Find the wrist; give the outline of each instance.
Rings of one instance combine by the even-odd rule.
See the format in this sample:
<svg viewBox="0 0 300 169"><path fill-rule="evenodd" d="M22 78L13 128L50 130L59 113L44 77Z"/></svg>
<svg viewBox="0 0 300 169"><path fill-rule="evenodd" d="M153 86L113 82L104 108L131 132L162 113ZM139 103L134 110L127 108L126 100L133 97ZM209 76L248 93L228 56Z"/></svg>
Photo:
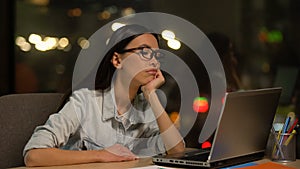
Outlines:
<svg viewBox="0 0 300 169"><path fill-rule="evenodd" d="M147 87L143 86L142 85L141 89L144 95L145 98L147 98L145 99L149 101L150 94L155 93L156 89L148 89Z"/></svg>
<svg viewBox="0 0 300 169"><path fill-rule="evenodd" d="M148 95L148 101L153 112L156 118L160 117L165 111L162 105L161 104L159 99L155 91L156 90L152 90Z"/></svg>

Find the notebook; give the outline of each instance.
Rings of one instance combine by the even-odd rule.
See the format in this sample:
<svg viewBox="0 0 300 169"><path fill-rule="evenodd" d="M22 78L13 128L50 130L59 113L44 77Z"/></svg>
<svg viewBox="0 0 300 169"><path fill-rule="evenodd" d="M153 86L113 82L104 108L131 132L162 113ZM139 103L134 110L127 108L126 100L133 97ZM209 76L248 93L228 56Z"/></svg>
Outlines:
<svg viewBox="0 0 300 169"><path fill-rule="evenodd" d="M211 148L210 150L203 150L199 149L195 150L191 150L180 153L165 155L157 155L152 158L153 164L180 167L189 167L218 168L245 163L263 158L268 138L276 111L282 89L280 88L266 88L262 89L234 92L226 93L220 116L218 122L218 126L215 133Z"/></svg>

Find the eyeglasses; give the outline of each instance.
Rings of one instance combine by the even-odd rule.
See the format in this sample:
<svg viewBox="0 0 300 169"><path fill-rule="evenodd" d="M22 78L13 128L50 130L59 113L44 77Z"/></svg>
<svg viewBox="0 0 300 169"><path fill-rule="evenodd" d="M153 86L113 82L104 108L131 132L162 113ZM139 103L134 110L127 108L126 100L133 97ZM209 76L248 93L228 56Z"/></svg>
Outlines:
<svg viewBox="0 0 300 169"><path fill-rule="evenodd" d="M141 59L148 61L152 59L154 57L156 58L154 59L160 60L164 55L161 50L154 50L149 47L136 47L138 48L125 49L117 53L121 53L131 52L135 52L133 51L138 50L140 51L136 53L141 57Z"/></svg>

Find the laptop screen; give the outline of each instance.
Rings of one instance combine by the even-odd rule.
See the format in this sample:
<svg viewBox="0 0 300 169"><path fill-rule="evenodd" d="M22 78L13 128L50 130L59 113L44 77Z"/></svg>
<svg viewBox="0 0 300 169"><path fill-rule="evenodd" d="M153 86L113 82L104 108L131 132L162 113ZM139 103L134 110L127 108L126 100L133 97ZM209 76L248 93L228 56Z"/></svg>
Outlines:
<svg viewBox="0 0 300 169"><path fill-rule="evenodd" d="M268 138L273 121L276 111L281 91L281 88L273 88L269 89L262 89L227 93L220 118L219 117L218 125L213 142L211 152L209 159L212 162L240 156L264 151L267 143Z"/></svg>

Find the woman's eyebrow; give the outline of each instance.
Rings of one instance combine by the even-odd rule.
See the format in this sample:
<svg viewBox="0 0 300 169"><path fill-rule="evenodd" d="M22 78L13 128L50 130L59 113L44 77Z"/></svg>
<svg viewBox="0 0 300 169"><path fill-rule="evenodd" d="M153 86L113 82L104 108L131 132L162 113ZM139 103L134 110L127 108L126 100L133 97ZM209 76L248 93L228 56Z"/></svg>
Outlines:
<svg viewBox="0 0 300 169"><path fill-rule="evenodd" d="M151 48L150 46L146 44L143 44L138 47L142 47Z"/></svg>

